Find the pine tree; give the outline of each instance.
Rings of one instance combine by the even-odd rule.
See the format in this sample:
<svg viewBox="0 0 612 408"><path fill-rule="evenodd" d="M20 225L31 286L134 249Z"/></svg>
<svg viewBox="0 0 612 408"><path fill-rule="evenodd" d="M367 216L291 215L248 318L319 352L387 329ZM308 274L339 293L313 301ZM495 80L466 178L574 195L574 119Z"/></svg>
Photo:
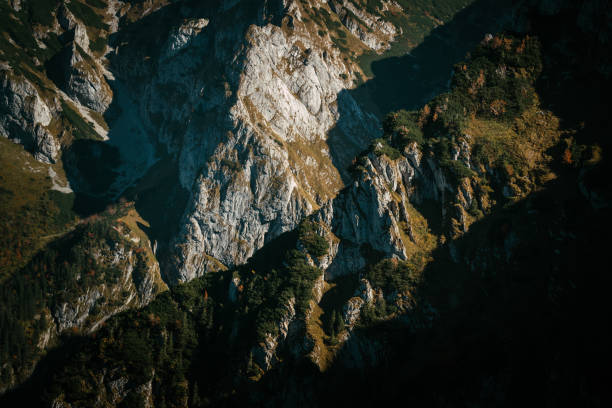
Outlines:
<svg viewBox="0 0 612 408"><path fill-rule="evenodd" d="M334 320L334 330L336 334L337 335L341 333L344 329L345 328L345 324L342 315L336 310L334 313L336 314L336 318Z"/></svg>
<svg viewBox="0 0 612 408"><path fill-rule="evenodd" d="M194 407L200 407L203 405L199 394L198 383L199 382L195 381L194 382L192 393L192 402L191 406Z"/></svg>
<svg viewBox="0 0 612 408"><path fill-rule="evenodd" d="M335 332L336 326L336 311L334 310L331 315L330 318L328 326L328 330L330 333L330 337L332 341L334 341L336 336L336 330Z"/></svg>

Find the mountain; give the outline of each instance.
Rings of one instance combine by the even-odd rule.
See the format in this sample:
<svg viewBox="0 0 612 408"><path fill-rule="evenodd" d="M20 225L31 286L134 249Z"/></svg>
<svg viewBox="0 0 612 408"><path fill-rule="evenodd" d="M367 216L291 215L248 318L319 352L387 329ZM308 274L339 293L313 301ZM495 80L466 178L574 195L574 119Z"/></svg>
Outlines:
<svg viewBox="0 0 612 408"><path fill-rule="evenodd" d="M0 137L2 230L0 254L0 401L5 405L68 407L259 406L310 406L394 404L400 401L417 406L514 406L519 404L607 406L604 378L609 359L606 254L610 215L608 96L610 92L612 8L605 1L380 0L212 0L208 1L0 0L2 28L0 39Z"/></svg>

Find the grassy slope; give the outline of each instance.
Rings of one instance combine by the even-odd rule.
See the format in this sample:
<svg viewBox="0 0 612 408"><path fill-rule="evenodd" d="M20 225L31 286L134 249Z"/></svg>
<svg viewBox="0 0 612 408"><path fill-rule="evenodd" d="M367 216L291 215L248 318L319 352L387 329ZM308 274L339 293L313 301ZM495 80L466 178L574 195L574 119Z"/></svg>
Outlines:
<svg viewBox="0 0 612 408"><path fill-rule="evenodd" d="M0 228L3 232L0 237L0 281L4 280L16 270L25 265L34 253L55 236L70 229L76 219L71 210L74 195L51 190L52 182L48 170L53 169L58 174L62 175L61 165L49 165L38 162L20 146L0 137L0 166L2 170L0 177Z"/></svg>
<svg viewBox="0 0 612 408"><path fill-rule="evenodd" d="M18 269L24 266L34 253L51 240L57 238L70 229L77 217L73 212L74 194L66 194L50 189L52 185L49 170L55 171L60 184L65 184L66 176L61 162L50 166L37 162L20 146L1 137L0 142L0 161L3 170L0 180L0 228L5 232L0 239L0 281L5 279ZM0 60L8 63L12 72L7 75L24 78L34 85L43 99L51 100L57 96L55 85L47 76L45 64L64 47L57 35L47 30L54 22L53 14L61 2L54 0L34 0L23 4L20 11L16 12L4 1L0 2ZM99 136L70 102L61 100L62 115L54 118L46 129L60 140L65 149L76 139L99 140ZM70 4L70 9L76 11L75 15L85 22L90 38L102 38L107 28L103 21L105 5L94 0L87 4L75 1ZM47 32L46 37L39 44L34 37L34 31Z"/></svg>
<svg viewBox="0 0 612 408"><path fill-rule="evenodd" d="M367 77L373 77L371 65L376 61L395 56L401 56L418 46L433 29L451 20L455 14L476 0L417 0L401 0L397 2L404 8L402 13L388 11L379 14L380 7L380 1L362 0L359 3L368 3L368 11L380 16L392 23L403 32L398 38L389 50L381 54L373 52L366 52L361 55L358 60L360 67Z"/></svg>

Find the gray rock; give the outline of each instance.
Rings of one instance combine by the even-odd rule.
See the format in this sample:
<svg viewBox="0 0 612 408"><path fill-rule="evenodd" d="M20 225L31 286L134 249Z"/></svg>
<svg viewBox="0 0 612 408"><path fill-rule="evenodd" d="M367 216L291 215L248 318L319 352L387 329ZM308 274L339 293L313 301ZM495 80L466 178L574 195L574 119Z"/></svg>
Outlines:
<svg viewBox="0 0 612 408"><path fill-rule="evenodd" d="M365 302L361 297L351 297L343 307L343 318L345 323L347 327L351 330L360 316L361 310Z"/></svg>
<svg viewBox="0 0 612 408"><path fill-rule="evenodd" d="M68 9L66 5L62 3L58 9L57 14L57 19L60 27L67 31L71 30L75 27L77 23L76 19L72 13Z"/></svg>
<svg viewBox="0 0 612 408"><path fill-rule="evenodd" d="M221 26L212 19L204 30L206 19L184 21L172 33L159 57L164 60L148 85L144 85L143 115L158 132L161 141L167 144L180 163L180 184L192 194L181 222L181 229L171 244L175 249L170 268L178 270L173 280L186 281L217 267L219 262L228 267L242 263L267 242L284 232L293 229L301 219L334 195L342 186L340 175L333 163L326 142L327 132L338 123L340 105L346 110L352 127L362 131L358 135L345 126L344 137L356 146L347 149L346 166L367 139L376 135L366 129L376 129L378 122L374 117L363 114L352 98L345 96L341 102L335 98L350 84L340 75L347 71L340 53L327 51L306 32L296 29L290 36L275 25L250 26L244 45L228 56L232 48L216 42L223 36L235 36L242 27L229 24ZM216 76L201 76L202 55L209 55L224 67L225 84ZM120 52L118 65L127 67L123 74L132 75L133 65L126 63L132 55ZM303 156L303 147L314 150L315 154ZM242 62L228 65L229 60Z"/></svg>
<svg viewBox="0 0 612 408"><path fill-rule="evenodd" d="M67 95L76 100L83 105L91 109L101 113L105 111L111 103L113 96L112 90L106 81L104 77L103 71L98 62L91 57L84 48L79 45L75 36L75 41L70 45L64 48L60 55L55 58L55 62L58 66L62 73L60 77L55 79L59 88L63 90ZM78 32L78 27L75 32Z"/></svg>
<svg viewBox="0 0 612 408"><path fill-rule="evenodd" d="M50 124L52 112L46 102L41 96L36 87L24 78L14 76L9 70L0 70L0 135L22 144L27 149L33 152L36 158L40 161L53 164L57 158L60 149L59 144L45 127Z"/></svg>
<svg viewBox="0 0 612 408"><path fill-rule="evenodd" d="M19 12L21 9L21 0L10 0L9 2L11 7L17 12Z"/></svg>
<svg viewBox="0 0 612 408"><path fill-rule="evenodd" d="M384 20L381 16L372 14L348 0L330 0L329 5L334 10L344 25L348 30L370 48L376 51L381 52L389 48L398 33L398 29L390 22ZM401 8L398 4L396 7Z"/></svg>

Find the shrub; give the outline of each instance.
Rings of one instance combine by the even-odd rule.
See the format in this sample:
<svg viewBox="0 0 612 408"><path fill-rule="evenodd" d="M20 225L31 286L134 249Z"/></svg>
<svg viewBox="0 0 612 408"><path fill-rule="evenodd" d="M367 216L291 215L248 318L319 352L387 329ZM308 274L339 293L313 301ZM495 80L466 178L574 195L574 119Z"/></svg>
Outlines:
<svg viewBox="0 0 612 408"><path fill-rule="evenodd" d="M471 177L475 175L475 172L470 169L462 162L457 160L452 160L450 152L452 146L451 139L444 137L442 137L435 142L433 146L433 150L438 160L440 167L445 170L448 176L457 184L462 179L466 177Z"/></svg>
<svg viewBox="0 0 612 408"><path fill-rule="evenodd" d="M106 5L104 1L100 0L85 0L87 4L100 9L105 9Z"/></svg>
<svg viewBox="0 0 612 408"><path fill-rule="evenodd" d="M94 52L103 52L106 48L107 43L107 39L103 36L99 36L90 42L90 49Z"/></svg>
<svg viewBox="0 0 612 408"><path fill-rule="evenodd" d="M394 148L395 147L390 146L387 140L382 138L378 138L373 140L370 150L374 152L378 156L384 155L388 157L392 160L396 160L401 157L401 152Z"/></svg>
<svg viewBox="0 0 612 408"><path fill-rule="evenodd" d="M299 229L299 239L304 245L309 254L317 258L321 257L327 253L329 246L327 242L324 237L320 236L316 231L316 225L313 221L306 220L300 224Z"/></svg>
<svg viewBox="0 0 612 408"><path fill-rule="evenodd" d="M423 132L417 123L418 121L418 112L412 111L399 110L388 114L383 121L383 129L386 135L390 136L395 145L402 147L412 142L416 142L420 145L424 143Z"/></svg>
<svg viewBox="0 0 612 408"><path fill-rule="evenodd" d="M389 294L395 291L409 290L415 286L417 282L417 277L419 270L422 266L417 256L410 261L398 261L390 259L385 259L378 263L369 267L365 274L366 277L374 287L381 288L385 294Z"/></svg>

